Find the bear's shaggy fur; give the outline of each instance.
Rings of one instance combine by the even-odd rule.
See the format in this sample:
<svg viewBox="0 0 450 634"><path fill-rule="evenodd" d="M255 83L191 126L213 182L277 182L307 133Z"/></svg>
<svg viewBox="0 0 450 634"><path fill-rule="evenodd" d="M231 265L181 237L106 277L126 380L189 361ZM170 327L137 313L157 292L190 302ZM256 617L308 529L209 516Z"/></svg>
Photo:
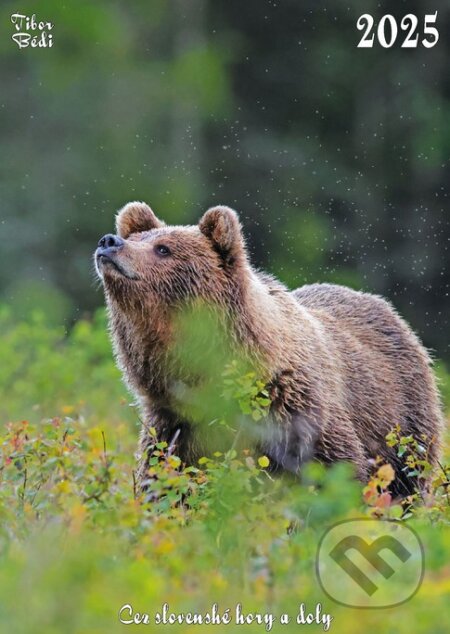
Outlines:
<svg viewBox="0 0 450 634"><path fill-rule="evenodd" d="M205 451L203 427L180 407L177 386L193 383L188 368L177 367L168 353L176 334L176 314L193 302L203 302L222 317L223 333L266 379L271 400L270 423L256 444L271 459L272 467L296 473L304 460L315 459L327 464L342 460L352 462L361 481L367 480L373 460L378 456L392 464L397 474L392 489L398 495L410 494L417 482L405 476L395 450L386 446L385 435L398 424L402 435L412 435L425 447L430 463L435 465L439 455L443 420L429 356L415 335L389 303L380 297L329 284L311 284L291 292L275 279L252 268L249 262L238 218L233 210L220 206L207 210L197 226L165 226L145 203L133 202L125 206L117 216L117 236L103 242L96 252L97 271L103 282L116 358L128 385L138 399L144 420L140 443L141 459L138 475L141 484L147 480L149 435L148 426L156 427L160 440L176 441L176 452L184 462L194 464Z"/></svg>

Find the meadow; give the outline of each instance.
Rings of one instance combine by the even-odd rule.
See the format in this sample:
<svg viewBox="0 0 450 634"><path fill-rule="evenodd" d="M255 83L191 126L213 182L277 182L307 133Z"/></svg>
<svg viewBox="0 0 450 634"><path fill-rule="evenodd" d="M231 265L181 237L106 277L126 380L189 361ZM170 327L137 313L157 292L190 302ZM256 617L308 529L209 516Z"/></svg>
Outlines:
<svg viewBox="0 0 450 634"><path fill-rule="evenodd" d="M171 449L155 437L151 463L158 500L148 505L140 498L134 482L139 416L114 364L103 311L77 322L69 332L48 323L39 311L19 323L5 307L0 312L2 362L0 370L2 428L0 434L0 630L9 634L90 634L128 631L233 632L272 632L325 631L325 623L303 625L294 618L303 610L312 612L320 602L322 613L331 615L330 632L448 633L450 625L450 513L448 453L434 478L432 495L414 501L406 511L390 497L387 488L393 475L388 466L379 464L366 488L355 481L347 464L326 470L316 463L305 467L301 483L269 474L267 457L233 449L203 457L196 466L184 467ZM326 528L341 520L363 517L398 520L416 529L425 550L425 577L417 594L399 607L373 610L356 610L338 605L322 592L315 576L316 547ZM223 381L229 397L257 421L268 405L255 376L239 376L228 369ZM292 615L291 623L215 624L186 624L187 614L234 613L238 603L245 614ZM412 439L400 437L394 428L387 441L405 456L405 469L424 474L429 467ZM450 405L450 378L442 364L436 364L446 412ZM184 615L184 624L170 625L170 614ZM119 610L123 620L143 621L140 625L120 623Z"/></svg>

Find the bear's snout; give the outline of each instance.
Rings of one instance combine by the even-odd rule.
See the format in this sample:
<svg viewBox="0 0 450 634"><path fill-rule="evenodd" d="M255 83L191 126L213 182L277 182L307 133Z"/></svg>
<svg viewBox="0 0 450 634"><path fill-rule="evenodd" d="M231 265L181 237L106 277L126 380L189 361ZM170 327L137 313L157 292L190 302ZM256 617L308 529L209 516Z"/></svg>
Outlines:
<svg viewBox="0 0 450 634"><path fill-rule="evenodd" d="M98 245L100 252L104 250L111 249L116 250L124 245L124 240L120 237L116 235L112 234L106 234L99 240Z"/></svg>
<svg viewBox="0 0 450 634"><path fill-rule="evenodd" d="M115 271L128 278L134 280L139 278L123 256L123 250L126 241L119 236L111 234L106 234L99 240L97 248L95 252L95 260L97 272L100 278L105 279L103 274L107 269L111 274Z"/></svg>

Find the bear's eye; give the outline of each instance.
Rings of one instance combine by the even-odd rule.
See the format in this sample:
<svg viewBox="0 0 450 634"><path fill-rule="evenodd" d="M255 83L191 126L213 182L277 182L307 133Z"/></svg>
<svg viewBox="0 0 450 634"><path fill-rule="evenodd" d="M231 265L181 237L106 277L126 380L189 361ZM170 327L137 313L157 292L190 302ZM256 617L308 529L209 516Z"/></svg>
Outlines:
<svg viewBox="0 0 450 634"><path fill-rule="evenodd" d="M160 244L155 246L155 250L158 255L163 256L167 256L171 254L170 250L167 246Z"/></svg>

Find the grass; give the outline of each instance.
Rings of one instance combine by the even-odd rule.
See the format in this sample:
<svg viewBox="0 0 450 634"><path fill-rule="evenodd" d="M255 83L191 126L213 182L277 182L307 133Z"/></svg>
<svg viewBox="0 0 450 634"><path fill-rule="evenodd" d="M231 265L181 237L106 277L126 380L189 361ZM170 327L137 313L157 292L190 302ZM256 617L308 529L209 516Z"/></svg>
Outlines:
<svg viewBox="0 0 450 634"><path fill-rule="evenodd" d="M149 506L142 504L132 482L139 421L112 360L103 312L99 312L92 321L80 321L69 333L47 326L42 314L17 325L5 309L0 312L3 362L0 371L3 398L0 407L4 423L0 437L0 630L13 634L89 634L126 631L117 614L128 603L141 615L130 631L231 632L264 632L269 625L254 623L247 625L154 625L167 602L169 614L207 613L215 602L221 615L228 609L233 617L238 603L246 614L275 615L272 632L297 632L301 626L294 621L302 603L311 613L320 601L323 613L332 614L331 629L337 632L447 632L450 621L450 505L446 492L447 470L435 474L433 494L405 514L390 498L387 490L392 474L388 466L380 464L367 488L356 483L347 464L325 470L319 464L306 467L301 485L268 474L266 457L234 450L204 457L199 464L186 468L155 436L152 465L160 500ZM338 521L362 517L397 519L416 529L425 548L425 578L419 591L407 604L384 610L356 610L337 605L322 592L315 575L316 546L325 530ZM231 368L225 378L228 397L238 399L240 410L255 411L257 420L266 404L264 394L258 401L252 377L235 377ZM409 470L426 469L414 441L402 439L394 428L388 441L406 456ZM448 377L442 365L438 367L444 396L450 394ZM289 625L281 625L279 618L285 612L292 617ZM306 631L324 630L324 625L312 625ZM144 624L146 612L152 627Z"/></svg>

